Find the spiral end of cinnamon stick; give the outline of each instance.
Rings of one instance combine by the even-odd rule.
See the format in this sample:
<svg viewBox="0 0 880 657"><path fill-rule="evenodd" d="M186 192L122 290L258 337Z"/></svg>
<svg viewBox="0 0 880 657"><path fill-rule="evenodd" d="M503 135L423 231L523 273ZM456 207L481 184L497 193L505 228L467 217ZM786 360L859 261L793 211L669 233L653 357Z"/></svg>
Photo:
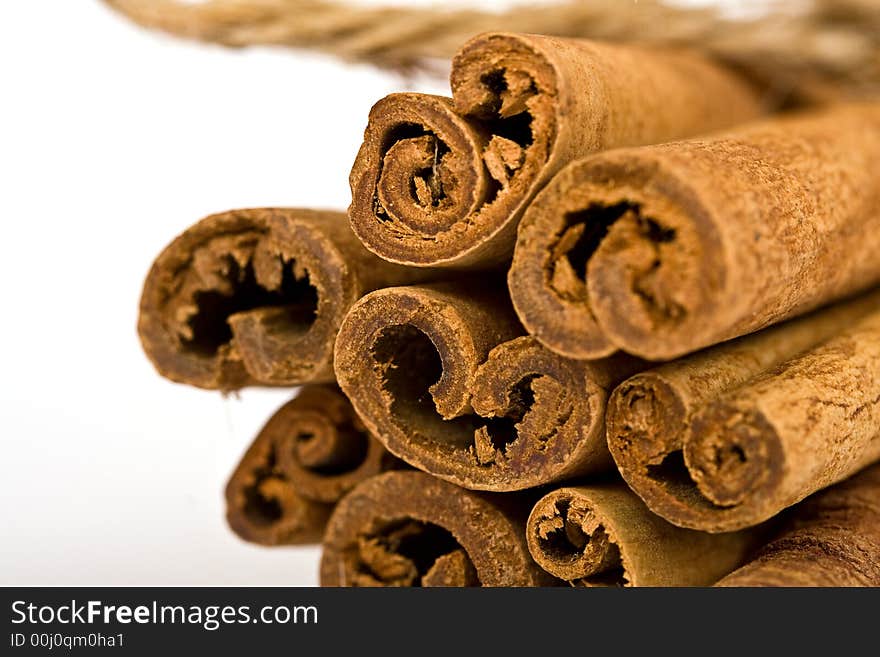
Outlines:
<svg viewBox="0 0 880 657"><path fill-rule="evenodd" d="M230 479L226 491L228 521L232 529L245 540L267 545L313 542L319 538L333 503L361 481L393 466L394 460L375 439L366 432L343 395L333 386L306 387L300 395L280 408L267 423L246 453Z"/></svg>
<svg viewBox="0 0 880 657"><path fill-rule="evenodd" d="M602 470L609 462L603 434L602 410L607 398L609 384L605 372L627 372L628 363L597 363L590 365L564 358L544 348L531 337L522 337L502 344L493 349L485 363L480 366L471 383L472 400L477 425L472 444L467 450L446 457L449 469L457 472L450 480L470 488L500 491L520 490Z"/></svg>
<svg viewBox="0 0 880 657"><path fill-rule="evenodd" d="M424 474L415 472L389 472L368 480L357 487L338 504L327 526L320 572L322 586L534 586L550 582L529 556L522 533L525 525L517 514L487 498Z"/></svg>
<svg viewBox="0 0 880 657"><path fill-rule="evenodd" d="M678 526L713 532L727 532L756 524L765 518L755 519L750 503L772 489L780 461L773 461L780 449L771 428L759 419L732 425L727 424L734 416L701 412L696 418L689 418L684 401L672 382L655 370L638 374L622 383L611 395L606 412L607 439L609 450L623 478L653 512Z"/></svg>
<svg viewBox="0 0 880 657"><path fill-rule="evenodd" d="M666 359L691 351L695 340L703 343L713 327L701 324L711 313L713 299L723 280L723 266L708 267L708 257L719 252L714 232L704 219L704 209L691 191L647 151L630 149L590 157L565 167L537 197L524 215L508 280L513 303L526 328L548 347L571 358L592 359L605 356L619 349L652 360Z"/></svg>
<svg viewBox="0 0 880 657"><path fill-rule="evenodd" d="M774 496L768 493L781 476L785 458L775 429L757 409L742 410L732 405L721 402L711 405L694 418L684 452L685 462L702 495L717 507L742 511L731 514L728 526L730 530L739 528L737 516L745 514L747 524L756 524L774 515L772 510L767 515L761 507L764 499L772 500Z"/></svg>
<svg viewBox="0 0 880 657"><path fill-rule="evenodd" d="M455 58L452 74L453 99L417 94L393 94L378 102L372 109L362 145L350 175L353 199L350 211L353 230L371 251L390 261L419 267L488 268L509 258L519 217L547 160L556 130L555 106L556 72L523 36L490 34L471 40Z"/></svg>
<svg viewBox="0 0 880 657"><path fill-rule="evenodd" d="M393 94L381 100L372 108L364 139L350 174L352 201L349 211L352 230L369 250L390 261L413 266L432 266L454 258L462 248L460 242L469 229L468 220L492 194L490 180L482 161L484 135L455 113L448 99L420 94Z"/></svg>
<svg viewBox="0 0 880 657"><path fill-rule="evenodd" d="M714 272L706 266L706 241L693 230L693 224L672 209L662 208L653 209L644 203L627 204L626 211L615 220L589 260L586 273L588 295L596 320L612 342L625 351L653 360L672 359L714 342L711 311L719 267Z"/></svg>
<svg viewBox="0 0 880 657"><path fill-rule="evenodd" d="M529 549L532 556L540 566L558 578L583 586L625 586L631 580L624 567L620 551L609 532L604 519L600 517L586 499L579 495L576 489L562 488L543 497L536 505L529 516L526 532Z"/></svg>
<svg viewBox="0 0 880 657"><path fill-rule="evenodd" d="M336 366L340 384L365 422L390 451L416 467L470 489L498 491L520 490L607 467L609 460L603 438L602 410L614 372L620 376L630 373L628 363L585 364L564 359L524 336L509 340L521 330L509 309L493 296L481 298L459 292L441 292L439 288L392 288L372 293L356 304L344 321L336 346Z"/></svg>
<svg viewBox="0 0 880 657"><path fill-rule="evenodd" d="M237 210L207 217L175 239L155 261L143 287L138 328L144 350L162 375L174 381L211 389L231 390L250 384L288 385L332 380L332 351L334 337L343 314L356 295L353 277L333 235L348 230L346 216L340 213L277 209Z"/></svg>

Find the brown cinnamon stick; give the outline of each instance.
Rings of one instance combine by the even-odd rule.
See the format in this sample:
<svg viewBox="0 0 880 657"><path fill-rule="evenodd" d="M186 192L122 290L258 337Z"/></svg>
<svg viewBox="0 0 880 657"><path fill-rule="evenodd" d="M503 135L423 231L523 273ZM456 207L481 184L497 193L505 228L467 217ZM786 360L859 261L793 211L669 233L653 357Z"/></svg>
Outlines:
<svg viewBox="0 0 880 657"><path fill-rule="evenodd" d="M638 497L620 481L585 486L560 488L542 497L529 515L526 532L530 553L540 566L555 576L579 586L708 586L743 563L755 543L756 533L747 531L722 534L711 534L676 527L651 512Z"/></svg>
<svg viewBox="0 0 880 657"><path fill-rule="evenodd" d="M332 348L340 321L352 303L366 292L387 285L424 279L429 272L408 270L385 262L366 251L351 232L345 214L326 211L269 208L231 211L206 217L174 240L155 261L147 277L141 299L138 329L144 350L160 374L171 380L204 388L230 390L253 384L284 385L333 381Z"/></svg>
<svg viewBox="0 0 880 657"><path fill-rule="evenodd" d="M226 486L227 519L230 526L242 539L266 545L278 545L315 542L319 540L334 504L358 483L395 465L396 461L363 427L347 400L334 385L305 386L297 397L283 405L269 420L248 449Z"/></svg>
<svg viewBox="0 0 880 657"><path fill-rule="evenodd" d="M746 565L718 582L719 586L739 587L756 586L809 587L828 586L837 587L880 586L880 466L873 466L848 480L813 496L793 509L785 528Z"/></svg>
<svg viewBox="0 0 880 657"><path fill-rule="evenodd" d="M818 345L856 323L862 318L880 308L880 293L873 293L696 353L684 358L635 375L617 387L609 399L606 416L608 446L623 478L656 514L672 519L685 513L694 495L694 484L683 464L685 437L693 417L707 404L745 384L751 379Z"/></svg>
<svg viewBox="0 0 880 657"><path fill-rule="evenodd" d="M340 384L366 425L390 451L413 466L469 489L500 491L520 490L611 467L604 435L604 408L609 393L616 383L645 366L641 361L622 356L591 363L568 360L542 347L531 337L515 337L521 330L504 298L491 289L479 292L463 285L395 287L371 293L354 305L342 324L336 346L336 370Z"/></svg>
<svg viewBox="0 0 880 657"><path fill-rule="evenodd" d="M451 77L453 99L415 94L393 94L373 106L362 146L349 177L353 196L350 212L353 230L369 249L390 261L417 266L483 268L508 260L512 252L517 225L524 209L543 184L565 164L584 155L612 147L660 142L726 127L755 117L761 112L755 90L733 74L694 52L655 50L525 34L485 33L466 43L454 58Z"/></svg>
<svg viewBox="0 0 880 657"><path fill-rule="evenodd" d="M525 520L530 504L519 495L495 496L471 492L422 473L402 471L383 473L360 484L338 504L328 524L324 540L320 573L322 586L535 586L548 584L554 581L531 560L525 542Z"/></svg>
<svg viewBox="0 0 880 657"><path fill-rule="evenodd" d="M820 112L769 120L712 137L655 146L617 150L584 159L560 172L533 202L521 223L509 283L514 305L526 328L548 347L572 358L597 358L620 349L650 359L668 359L748 333L863 289L880 280L880 190L876 184L880 170L880 103L857 106L840 105Z"/></svg>
<svg viewBox="0 0 880 657"><path fill-rule="evenodd" d="M880 297L874 295L672 363L624 382L612 395L607 416L609 448L625 479L653 511L676 525L714 532L730 531L757 524L820 489L837 482L880 457Z"/></svg>

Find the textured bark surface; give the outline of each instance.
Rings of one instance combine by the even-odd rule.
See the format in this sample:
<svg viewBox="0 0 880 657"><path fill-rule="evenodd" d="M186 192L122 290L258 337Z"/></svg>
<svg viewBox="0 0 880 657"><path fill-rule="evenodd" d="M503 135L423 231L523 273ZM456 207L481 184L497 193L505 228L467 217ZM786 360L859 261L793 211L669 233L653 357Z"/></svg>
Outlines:
<svg viewBox="0 0 880 657"><path fill-rule="evenodd" d="M745 384L755 377L782 364L850 327L867 315L880 309L880 294L873 293L705 350L633 376L615 389L608 402L606 417L608 447L623 478L654 512L664 517L674 518L689 514L688 510L694 503L694 483L684 464L685 437L694 415L706 405Z"/></svg>
<svg viewBox="0 0 880 657"><path fill-rule="evenodd" d="M306 386L298 396L281 407L266 423L237 466L226 487L227 519L230 526L242 539L266 545L281 545L319 541L333 505L359 482L395 466L398 462L364 429L347 400L334 385Z"/></svg>
<svg viewBox="0 0 880 657"><path fill-rule="evenodd" d="M458 284L393 288L373 292L357 303L343 322L336 345L336 372L341 385L366 425L389 450L413 466L467 488L494 491L520 490L611 468L604 432L604 409L611 388L646 364L623 355L593 363L568 360L549 351L528 337L514 337L522 331L505 299L492 291Z"/></svg>
<svg viewBox="0 0 880 657"><path fill-rule="evenodd" d="M382 261L365 250L351 232L345 215L338 212L268 208L230 211L205 218L176 238L156 259L146 279L141 299L138 328L143 348L161 375L174 381L211 389L231 390L254 384L283 385L333 381L332 356L335 336L343 316L358 297L371 290L388 285L425 280L432 272L410 270Z"/></svg>
<svg viewBox="0 0 880 657"><path fill-rule="evenodd" d="M726 391L715 391L710 400L688 397L688 385L697 383L688 359L666 369L678 375L684 394L675 395L671 386L648 387L623 383L619 397L615 391L609 421L609 444L625 478L651 509L676 525L714 532L730 531L760 523L816 491L848 477L880 457L880 311L875 310L859 319L852 318L852 326L780 364L767 368ZM651 434L646 427L675 426L675 417L685 418L686 432L664 430ZM718 378L723 378L730 360L721 359ZM702 371L706 379L712 379L712 371L708 366Z"/></svg>
<svg viewBox="0 0 880 657"><path fill-rule="evenodd" d="M495 496L468 491L423 473L402 471L382 474L363 482L338 504L327 526L320 572L322 586L539 586L555 582L530 558L525 541L525 519L534 500L520 495Z"/></svg>
<svg viewBox="0 0 880 657"><path fill-rule="evenodd" d="M791 510L787 524L777 537L763 548L752 561L719 582L719 586L845 587L862 586L880 587L880 465L872 467L844 482L815 495Z"/></svg>
<svg viewBox="0 0 880 657"><path fill-rule="evenodd" d="M566 168L539 194L521 222L509 284L515 307L526 328L548 347L572 358L597 358L619 349L653 360L669 359L757 330L871 286L880 279L880 187L880 104L840 105L820 112L767 120L714 136L654 146L618 150L589 157Z"/></svg>
<svg viewBox="0 0 880 657"><path fill-rule="evenodd" d="M723 128L756 117L761 111L755 90L729 71L692 52L645 49L534 35L487 33L466 42L454 59L451 73L452 99L414 94L396 94L379 101L372 110L363 143L350 175L353 198L350 213L353 230L370 250L391 261L423 267L487 268L510 259L521 213L544 183L565 164L588 154L613 147L661 142Z"/></svg>
<svg viewBox="0 0 880 657"><path fill-rule="evenodd" d="M651 512L627 486L618 481L587 486L560 488L544 496L533 509L528 520L526 532L529 549L536 562L550 573L577 586L708 586L743 563L756 542L758 534L752 531L711 534L676 527Z"/></svg>

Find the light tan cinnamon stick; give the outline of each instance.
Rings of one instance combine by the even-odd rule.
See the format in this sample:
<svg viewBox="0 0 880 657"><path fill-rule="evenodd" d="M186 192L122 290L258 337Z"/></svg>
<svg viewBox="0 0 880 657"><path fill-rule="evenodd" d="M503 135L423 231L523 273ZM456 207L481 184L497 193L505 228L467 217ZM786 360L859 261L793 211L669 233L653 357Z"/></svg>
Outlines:
<svg viewBox="0 0 880 657"><path fill-rule="evenodd" d="M525 542L525 519L531 502L519 495L495 496L468 491L423 473L403 471L382 474L361 483L339 503L329 521L324 539L320 573L322 586L537 586L552 583L552 579L531 560Z"/></svg>
<svg viewBox="0 0 880 657"><path fill-rule="evenodd" d="M422 267L485 268L508 260L513 250L516 228L523 210L543 184L566 163L590 153L617 146L660 142L726 127L755 117L761 112L755 90L732 73L693 52L654 50L524 34L486 33L467 42L454 58L451 77L453 99L415 94L393 94L373 107L363 142L350 176L353 199L350 209L352 228L368 249L390 261Z"/></svg>
<svg viewBox="0 0 880 657"><path fill-rule="evenodd" d="M244 540L266 545L280 545L319 541L333 505L359 482L395 466L398 462L364 429L347 400L334 385L314 385L303 388L297 397L283 405L266 423L237 466L226 487L227 520L231 528Z"/></svg>
<svg viewBox="0 0 880 657"><path fill-rule="evenodd" d="M880 190L876 184L880 168L880 104L835 106L820 112L767 120L720 135L662 145L618 150L586 158L560 172L531 205L521 224L509 284L515 307L526 328L548 347L572 358L597 358L620 349L650 359L670 359L756 330L866 288L880 279Z"/></svg>
<svg viewBox="0 0 880 657"><path fill-rule="evenodd" d="M515 337L521 330L506 300L493 289L477 290L464 284L391 288L373 292L357 302L344 320L336 343L336 370L340 384L368 428L393 453L415 467L467 488L494 491L520 490L610 468L611 464L604 436L604 407L611 388L645 364L624 355L591 364L565 359L540 346L530 337Z"/></svg>
<svg viewBox="0 0 880 657"><path fill-rule="evenodd" d="M732 587L762 586L805 587L831 586L835 587L880 586L880 466L875 465L850 479L815 495L791 510L787 526L746 565L721 580L717 585Z"/></svg>
<svg viewBox="0 0 880 657"><path fill-rule="evenodd" d="M155 261L145 282L141 299L138 328L143 348L161 375L174 381L211 389L230 390L253 384L282 385L333 381L332 356L334 339L342 317L355 300L370 290L392 284L423 280L431 272L409 270L385 262L367 252L351 233L345 214L326 211L268 208L231 211L206 217L174 240Z"/></svg>
<svg viewBox="0 0 880 657"><path fill-rule="evenodd" d="M702 351L633 376L615 389L609 399L606 416L608 446L622 476L655 513L667 518L679 517L691 503L695 487L684 465L683 451L687 432L693 418L704 406L747 383L753 378L824 342L880 308L880 293L873 293Z"/></svg>
<svg viewBox="0 0 880 657"><path fill-rule="evenodd" d="M760 523L814 492L849 476L880 456L880 313L877 295L730 344L717 347L626 381L612 394L607 417L609 447L625 479L652 510L676 525L714 532L730 531Z"/></svg>
<svg viewBox="0 0 880 657"><path fill-rule="evenodd" d="M651 512L638 497L621 482L615 481L582 486L560 488L542 497L529 515L526 532L530 552L537 563L550 573L577 586L708 586L743 563L759 535L754 532L734 532L723 534L711 534L676 527Z"/></svg>

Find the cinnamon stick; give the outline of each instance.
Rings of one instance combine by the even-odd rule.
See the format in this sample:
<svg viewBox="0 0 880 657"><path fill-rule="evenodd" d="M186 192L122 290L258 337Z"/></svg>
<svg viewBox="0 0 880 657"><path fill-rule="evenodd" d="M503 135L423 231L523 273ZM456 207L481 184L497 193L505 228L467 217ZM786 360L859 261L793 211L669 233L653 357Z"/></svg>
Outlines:
<svg viewBox="0 0 880 657"><path fill-rule="evenodd" d="M381 474L360 484L338 504L328 524L324 540L320 572L321 586L537 586L551 583L552 579L533 562L527 550L524 533L528 502L520 496L494 496L468 491L423 473L402 471Z"/></svg>
<svg viewBox="0 0 880 657"><path fill-rule="evenodd" d="M333 381L332 354L334 339L343 315L355 300L368 291L391 284L411 282L430 276L430 272L409 270L385 262L366 251L351 232L345 214L326 211L266 208L231 211L206 217L174 240L154 262L145 282L141 299L138 329L143 348L159 373L171 380L209 389L230 390L253 384L282 385Z"/></svg>
<svg viewBox="0 0 880 657"><path fill-rule="evenodd" d="M694 485L683 464L685 437L694 415L706 405L745 384L751 379L822 343L880 308L880 293L873 293L708 349L633 376L614 390L607 405L606 420L608 447L623 478L654 512L666 518L675 518L686 511L694 494Z"/></svg>
<svg viewBox="0 0 880 657"><path fill-rule="evenodd" d="M548 347L572 358L598 358L620 349L653 360L669 359L757 330L871 286L880 279L880 190L876 184L880 167L880 104L840 105L822 111L769 120L711 137L654 146L617 150L584 159L560 172L532 203L521 224L509 282L513 302L526 328Z"/></svg>
<svg viewBox="0 0 880 657"><path fill-rule="evenodd" d="M372 292L354 306L343 322L336 344L336 369L339 383L371 432L393 453L413 466L467 488L494 491L520 490L611 467L604 435L604 406L613 385L645 366L641 361L622 356L591 363L568 360L549 351L529 337L515 337L521 330L506 300L490 289L478 291L462 284L392 288Z"/></svg>
<svg viewBox="0 0 880 657"><path fill-rule="evenodd" d="M299 395L282 406L266 423L237 466L226 487L227 520L231 528L244 540L266 545L280 545L319 541L333 505L358 483L395 465L396 461L363 427L347 400L334 385L314 385L303 388Z"/></svg>
<svg viewBox="0 0 880 657"><path fill-rule="evenodd" d="M574 487L564 487L549 493L539 500L529 516L526 532L530 553L540 566L555 576L577 586L708 586L743 563L756 542L756 533L747 531L722 534L711 534L676 527L651 512L638 497L620 481Z"/></svg>
<svg viewBox="0 0 880 657"><path fill-rule="evenodd" d="M390 261L421 267L485 268L508 260L513 250L517 225L524 209L543 184L565 164L584 155L612 147L660 142L718 129L756 117L761 111L755 90L732 73L694 52L655 50L525 34L487 33L468 41L453 59L451 78L452 99L418 94L392 94L373 107L362 145L350 175L353 198L350 210L352 228L368 249Z"/></svg>
<svg viewBox="0 0 880 657"><path fill-rule="evenodd" d="M816 491L841 480L880 457L880 313L877 294L839 308L672 363L624 382L612 395L607 418L609 448L625 479L653 511L676 525L714 532L730 531L757 524Z"/></svg>
<svg viewBox="0 0 880 657"><path fill-rule="evenodd" d="M850 479L813 496L793 509L784 529L747 564L718 582L718 586L738 587L757 586L806 587L830 587L880 586L880 466L873 466Z"/></svg>

